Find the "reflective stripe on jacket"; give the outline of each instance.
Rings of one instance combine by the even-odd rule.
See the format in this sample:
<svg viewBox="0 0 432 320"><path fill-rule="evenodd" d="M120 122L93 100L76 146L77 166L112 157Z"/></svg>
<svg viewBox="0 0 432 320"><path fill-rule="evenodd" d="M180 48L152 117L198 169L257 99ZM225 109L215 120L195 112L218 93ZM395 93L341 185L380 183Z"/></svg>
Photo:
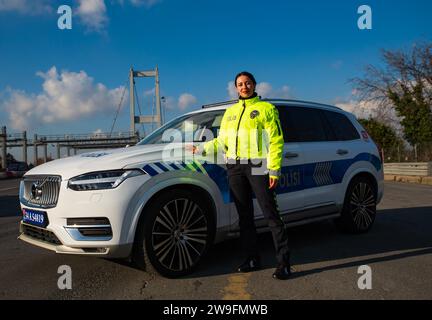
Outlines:
<svg viewBox="0 0 432 320"><path fill-rule="evenodd" d="M242 100L227 109L223 117L218 137L204 144L204 150L206 154L214 152L225 151L227 158L234 159L266 159L269 176L278 177L280 174L284 141L278 112L274 105L259 99L259 97L253 97L253 98Z"/></svg>

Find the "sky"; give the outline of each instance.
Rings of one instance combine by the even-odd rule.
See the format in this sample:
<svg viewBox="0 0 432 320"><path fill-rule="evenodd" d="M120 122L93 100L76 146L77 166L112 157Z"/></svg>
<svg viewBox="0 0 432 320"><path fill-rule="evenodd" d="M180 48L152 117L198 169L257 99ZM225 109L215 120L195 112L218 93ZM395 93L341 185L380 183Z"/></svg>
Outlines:
<svg viewBox="0 0 432 320"><path fill-rule="evenodd" d="M18 133L26 130L31 137L34 133L43 135L109 132L123 93L126 93L113 131L129 131L128 71L131 66L137 70L152 70L157 66L159 70L161 95L165 97L165 114L167 120L206 104L235 98L232 81L238 72L246 70L253 73L258 83L258 92L262 97L299 99L339 105L353 112L358 106L350 79L362 75L366 64L381 65L380 53L382 49L409 50L415 42L432 40L432 2L428 0L399 1L395 0L262 1L124 0L0 0L0 125L7 127L8 133ZM136 79L142 114L151 114L154 97L154 79ZM360 30L358 24L360 5L368 5L372 11L372 30ZM72 10L72 29L59 30L58 21L61 16L57 11L61 5L68 5ZM146 134L152 129L145 126Z"/></svg>

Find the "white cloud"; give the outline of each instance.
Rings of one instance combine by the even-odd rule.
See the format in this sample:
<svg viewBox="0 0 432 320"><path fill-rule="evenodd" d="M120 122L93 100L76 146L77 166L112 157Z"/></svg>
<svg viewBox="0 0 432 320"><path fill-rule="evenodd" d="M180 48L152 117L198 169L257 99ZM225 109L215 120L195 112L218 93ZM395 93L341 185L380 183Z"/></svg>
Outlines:
<svg viewBox="0 0 432 320"><path fill-rule="evenodd" d="M169 110L173 110L176 109L177 103L176 104L176 99L170 96L166 97L165 96L165 101L162 106Z"/></svg>
<svg viewBox="0 0 432 320"><path fill-rule="evenodd" d="M362 101L356 100L354 97L348 101L344 101L335 103L336 106L344 110L352 113L359 119L363 119L374 118L378 120L391 126L398 131L401 129L400 120L396 114L395 109L388 105L383 105L373 101Z"/></svg>
<svg viewBox="0 0 432 320"><path fill-rule="evenodd" d="M257 94L263 98L282 98L287 99L291 98L290 87L286 85L283 86L279 89L274 89L270 83L266 82L262 82L257 84L256 89ZM227 88L229 99L238 99L238 94L234 84L234 80L227 83Z"/></svg>
<svg viewBox="0 0 432 320"><path fill-rule="evenodd" d="M292 98L291 90L289 86L285 85L280 89L280 94L277 96L281 98L287 98L285 99Z"/></svg>
<svg viewBox="0 0 432 320"><path fill-rule="evenodd" d="M124 88L123 86L113 89L109 89L101 83L94 83L93 78L89 77L85 71L75 72L63 71L59 74L55 66L44 73L39 71L37 75L44 79L42 92L38 94L28 94L20 90L8 89L7 92L8 98L0 105L2 109L8 113L11 126L15 129L23 130L50 123L71 121L92 116L96 114L102 115L116 110Z"/></svg>
<svg viewBox="0 0 432 320"><path fill-rule="evenodd" d="M77 14L81 20L82 23L87 27L88 31L102 32L108 23L109 20L107 14L106 6L104 0L78 0L79 4L76 10Z"/></svg>
<svg viewBox="0 0 432 320"><path fill-rule="evenodd" d="M354 114L357 118L362 118L366 119L374 115L375 111L377 108L374 104L356 101L357 100L348 100L350 101L341 102L334 104L338 107L344 110Z"/></svg>
<svg viewBox="0 0 432 320"><path fill-rule="evenodd" d="M234 81L229 81L227 85L227 88L229 99L233 100L238 98L238 94L236 88L234 84Z"/></svg>
<svg viewBox="0 0 432 320"><path fill-rule="evenodd" d="M152 88L152 89L144 91L144 96L149 97L153 97L155 94L155 88Z"/></svg>
<svg viewBox="0 0 432 320"><path fill-rule="evenodd" d="M273 90L271 85L269 83L265 82L261 82L256 85L256 90L257 94L263 98L270 98Z"/></svg>
<svg viewBox="0 0 432 320"><path fill-rule="evenodd" d="M17 12L21 14L27 15L36 15L40 14L49 13L53 11L52 4L52 0L0 0L0 11Z"/></svg>
<svg viewBox="0 0 432 320"><path fill-rule="evenodd" d="M185 94L181 94L178 100L178 107L183 111L187 108L191 106L197 102L197 98L192 95L188 93L183 93Z"/></svg>

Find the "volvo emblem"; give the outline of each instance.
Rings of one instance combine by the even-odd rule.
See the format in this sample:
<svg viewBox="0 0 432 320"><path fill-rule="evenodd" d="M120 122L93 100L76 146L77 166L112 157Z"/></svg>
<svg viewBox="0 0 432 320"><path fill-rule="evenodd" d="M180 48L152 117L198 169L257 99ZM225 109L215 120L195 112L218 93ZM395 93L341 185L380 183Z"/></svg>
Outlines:
<svg viewBox="0 0 432 320"><path fill-rule="evenodd" d="M42 190L41 186L37 183L33 183L31 188L31 192L32 198L36 200L40 200L42 196Z"/></svg>

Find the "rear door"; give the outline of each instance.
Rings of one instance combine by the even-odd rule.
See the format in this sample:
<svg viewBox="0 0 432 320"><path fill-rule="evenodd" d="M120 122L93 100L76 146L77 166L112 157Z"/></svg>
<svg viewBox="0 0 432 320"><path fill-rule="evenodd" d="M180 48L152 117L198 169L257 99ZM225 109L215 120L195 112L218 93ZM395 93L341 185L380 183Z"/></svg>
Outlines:
<svg viewBox="0 0 432 320"><path fill-rule="evenodd" d="M313 209L317 208L319 212L326 214L319 208L327 208L332 212L335 208L336 199L335 194L335 188L333 176L333 161L339 156L335 155L338 147L331 142L333 134L324 118L321 109L307 106L296 106L290 108L289 118L296 133L295 137L303 152L303 185L304 205L306 209Z"/></svg>
<svg viewBox="0 0 432 320"><path fill-rule="evenodd" d="M343 179L348 169L361 155L362 151L364 148L364 143L358 131L346 115L342 112L335 110L329 110L323 109L321 111L331 133L328 145L328 152L334 157L331 174L332 175L334 196L331 198L336 198L336 202L342 203L345 192L345 188L342 184Z"/></svg>

